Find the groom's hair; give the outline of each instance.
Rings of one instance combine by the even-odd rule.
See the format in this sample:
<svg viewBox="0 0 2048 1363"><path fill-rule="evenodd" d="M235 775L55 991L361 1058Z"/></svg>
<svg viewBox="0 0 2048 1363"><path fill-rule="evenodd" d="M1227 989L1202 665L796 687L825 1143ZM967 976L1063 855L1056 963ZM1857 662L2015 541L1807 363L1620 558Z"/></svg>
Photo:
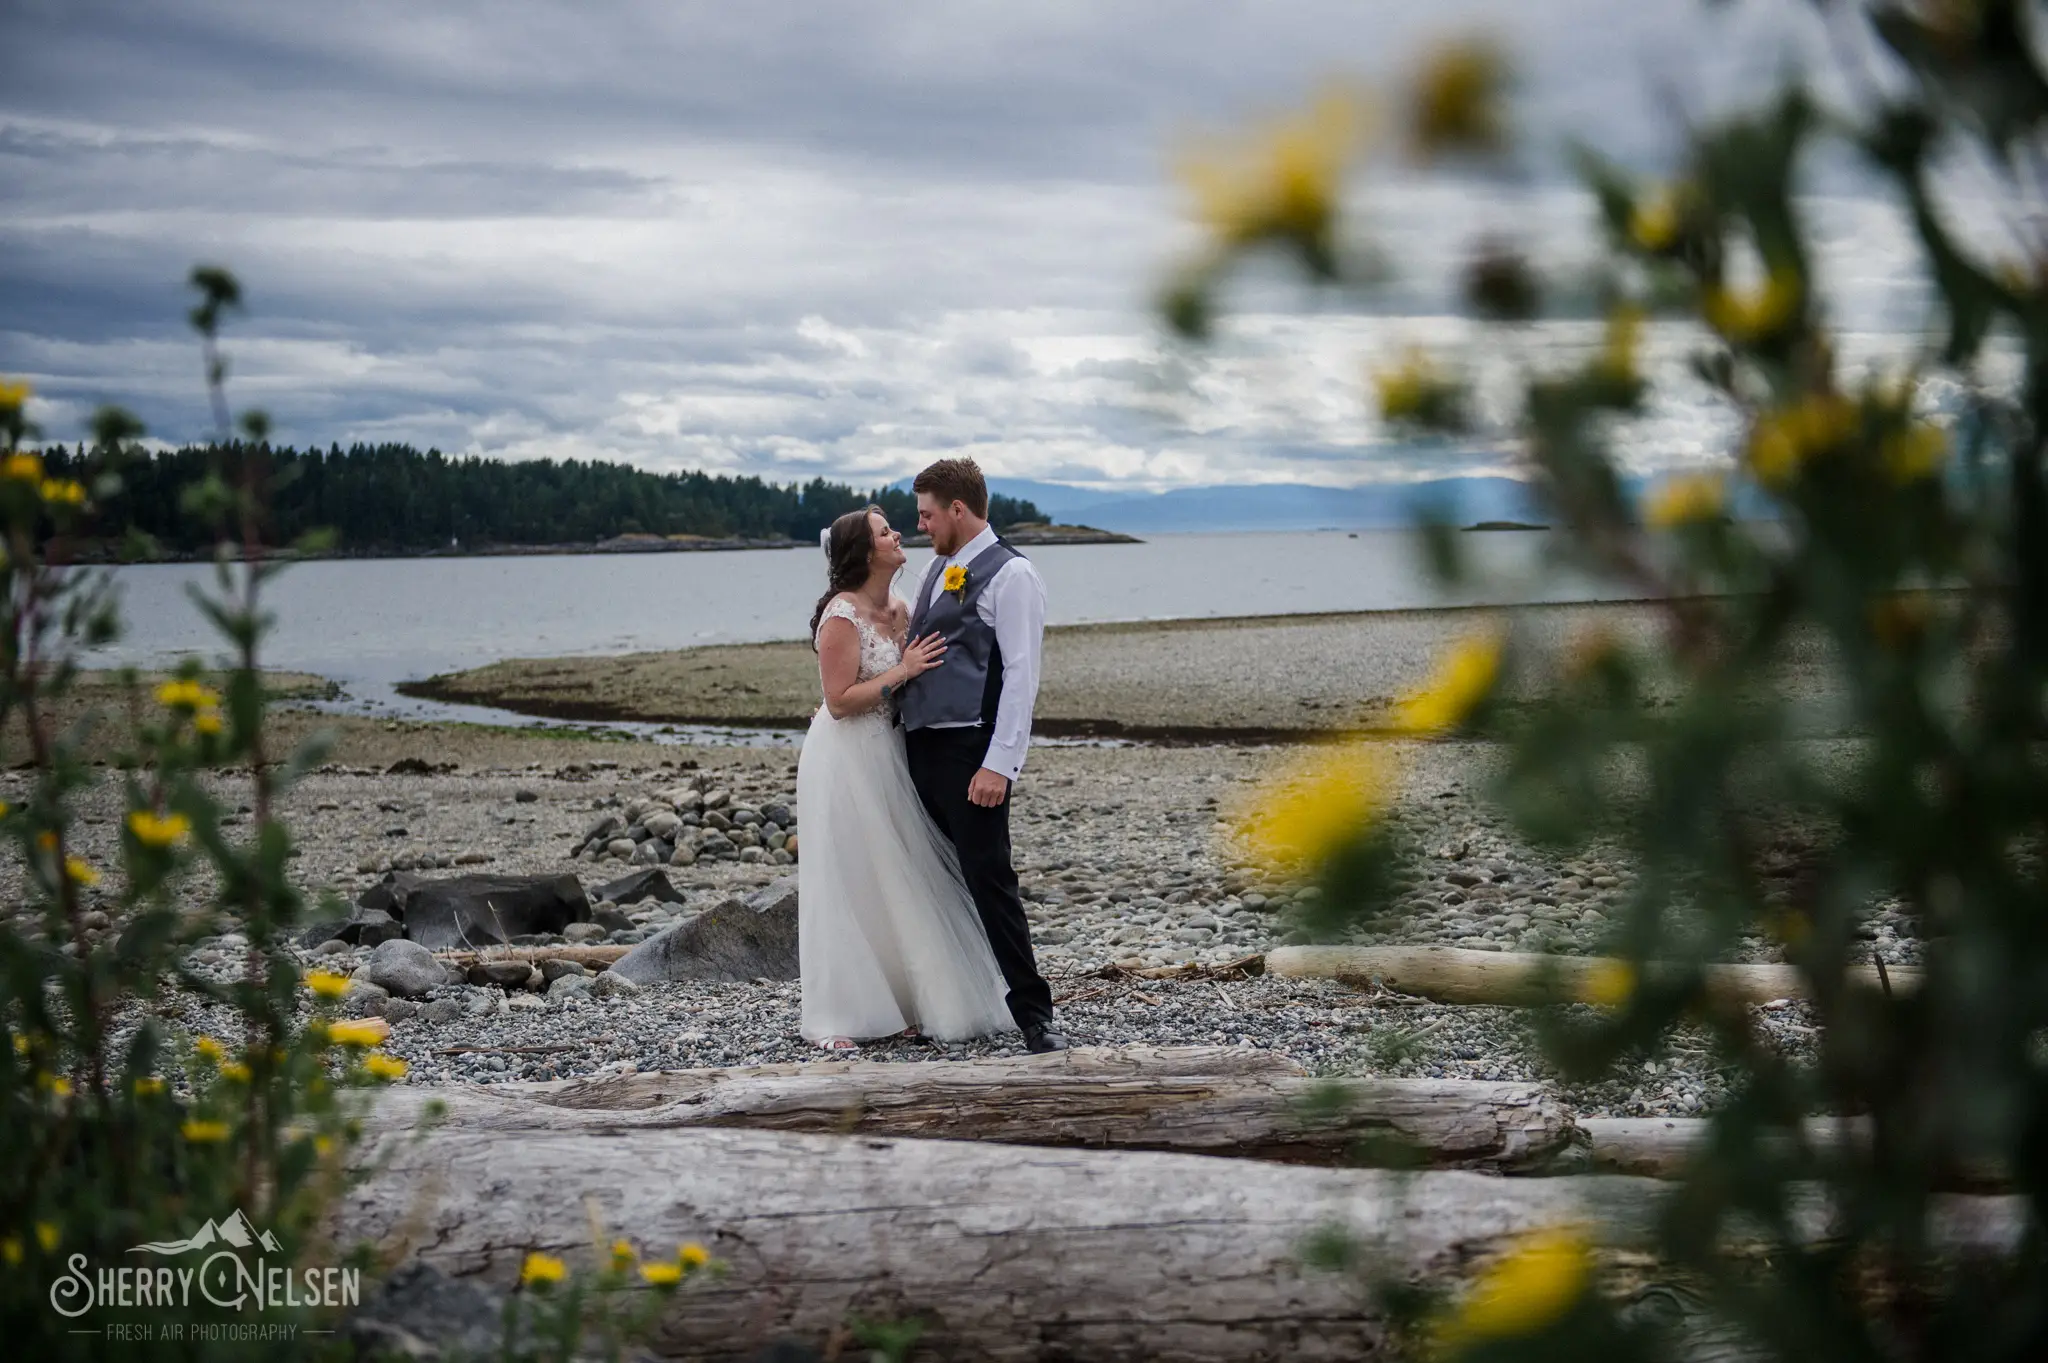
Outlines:
<svg viewBox="0 0 2048 1363"><path fill-rule="evenodd" d="M929 493L943 506L960 500L975 517L987 519L989 497L985 480L978 466L970 457L942 459L931 464L918 474L913 482L913 493Z"/></svg>

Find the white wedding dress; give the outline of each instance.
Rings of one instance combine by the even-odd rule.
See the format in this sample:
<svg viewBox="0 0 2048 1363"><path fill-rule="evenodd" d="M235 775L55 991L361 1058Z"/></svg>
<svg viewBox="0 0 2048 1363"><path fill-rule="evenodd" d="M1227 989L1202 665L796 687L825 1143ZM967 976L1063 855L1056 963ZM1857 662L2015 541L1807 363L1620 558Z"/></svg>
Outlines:
<svg viewBox="0 0 2048 1363"><path fill-rule="evenodd" d="M901 733L884 708L838 720L820 706L799 753L797 790L803 837L798 866L802 1034L811 1040L880 1038L917 1026L927 1037L962 1040L1015 1028L1005 1002L1006 988L951 846L925 812L909 775ZM854 622L862 645L858 679L865 682L897 665L901 655L896 642L864 621L851 603L840 597L828 605L820 622L840 617Z"/></svg>

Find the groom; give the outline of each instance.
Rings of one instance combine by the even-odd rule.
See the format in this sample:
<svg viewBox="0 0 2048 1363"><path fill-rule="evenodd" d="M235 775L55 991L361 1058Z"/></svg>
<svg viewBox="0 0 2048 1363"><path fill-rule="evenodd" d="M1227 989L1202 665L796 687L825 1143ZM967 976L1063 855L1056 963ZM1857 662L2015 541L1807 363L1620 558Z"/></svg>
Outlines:
<svg viewBox="0 0 2048 1363"><path fill-rule="evenodd" d="M1026 757L1039 671L1046 588L1033 566L989 527L987 486L975 462L965 458L938 460L914 479L920 530L930 535L935 554L916 595L908 638L940 633L948 646L941 664L904 684L898 706L911 777L925 808L957 850L961 868L1008 989L1007 1004L1033 1054L1067 1049L1066 1037L1053 1030L1052 992L1037 970L1011 856L1008 795Z"/></svg>

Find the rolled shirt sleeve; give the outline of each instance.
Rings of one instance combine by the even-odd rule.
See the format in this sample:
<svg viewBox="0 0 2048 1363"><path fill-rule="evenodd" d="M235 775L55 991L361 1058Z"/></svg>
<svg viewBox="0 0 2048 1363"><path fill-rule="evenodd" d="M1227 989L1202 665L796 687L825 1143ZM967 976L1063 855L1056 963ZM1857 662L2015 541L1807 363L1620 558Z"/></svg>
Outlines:
<svg viewBox="0 0 2048 1363"><path fill-rule="evenodd" d="M1035 700L1039 684L1046 597L1044 582L1028 559L1016 558L1005 565L980 602L983 617L993 626L1003 663L1003 676L992 736L982 765L1014 782L1020 773L1028 751Z"/></svg>

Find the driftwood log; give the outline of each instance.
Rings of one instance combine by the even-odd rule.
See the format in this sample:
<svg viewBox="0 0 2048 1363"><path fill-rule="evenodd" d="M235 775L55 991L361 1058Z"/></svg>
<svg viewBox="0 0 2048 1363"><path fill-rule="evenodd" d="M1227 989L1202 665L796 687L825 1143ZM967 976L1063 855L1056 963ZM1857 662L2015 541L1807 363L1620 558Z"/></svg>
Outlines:
<svg viewBox="0 0 2048 1363"><path fill-rule="evenodd" d="M664 1356L736 1361L782 1336L820 1344L848 1319L922 1319L933 1358L1299 1362L1380 1357L1389 1346L1382 1308L1356 1277L1305 1267L1302 1250L1314 1235L1341 1231L1364 1254L1369 1270L1411 1281L1454 1282L1519 1231L1592 1217L1622 1244L1638 1233L1663 1184L1627 1178L1502 1179L1466 1172L1339 1171L1151 1152L1080 1150L738 1130L583 1130L525 1130L508 1139L481 1139L471 1130L385 1134L361 1147L365 1178L340 1199L330 1227L341 1243L372 1242L389 1261L415 1254L448 1273L509 1289L530 1249L593 1263L592 1224L657 1256L688 1240L703 1243L730 1270L679 1293L650 1342ZM2008 1251L2022 1218L2011 1199L1958 1199L1944 1207L1940 1243Z"/></svg>
<svg viewBox="0 0 2048 1363"><path fill-rule="evenodd" d="M1394 991L1457 1004L1529 1005L1588 997L1594 982L1624 964L1607 958L1556 956L1436 947L1287 946L1266 953L1266 973L1282 977L1332 979L1366 989L1378 985ZM1756 1004L1805 996L1805 985L1796 968L1783 964L1713 964L1706 968L1707 990L1724 1003ZM1885 988L1905 993L1918 987L1919 968L1889 965L1885 982L1871 966L1857 966L1849 972L1852 980L1873 990Z"/></svg>
<svg viewBox="0 0 2048 1363"><path fill-rule="evenodd" d="M523 961L536 964L546 960L563 960L577 963L592 969L604 969L633 949L626 945L556 945L552 946L496 946L478 950L442 950L434 953L436 958L466 967L484 961Z"/></svg>
<svg viewBox="0 0 2048 1363"><path fill-rule="evenodd" d="M1422 1166L1516 1172L1538 1170L1556 1159L1573 1141L1573 1121L1558 1100L1539 1084L1425 1079L1314 1080L1284 1056L1248 1048L1079 1048L1060 1054L977 1061L912 1063L831 1062L641 1073L564 1084L459 1086L386 1092L375 1120L384 1130L410 1125L426 1101L443 1103L447 1126L474 1132L646 1132L715 1127L1004 1142L1036 1146L1153 1149L1320 1164L1340 1164L1362 1144L1396 1145Z"/></svg>
<svg viewBox="0 0 2048 1363"><path fill-rule="evenodd" d="M1680 1178L1690 1157L1708 1137L1711 1121L1705 1118L1580 1118L1577 1123L1584 1149L1573 1152L1584 1166L1594 1171L1661 1179ZM2010 1172L1992 1161L1962 1161L1943 1175L1936 1185L1961 1191L1996 1192L2011 1188ZM1832 1150L1845 1140L1861 1145L1869 1143L1871 1126L1867 1118L1813 1117L1806 1122L1806 1140L1817 1150Z"/></svg>

